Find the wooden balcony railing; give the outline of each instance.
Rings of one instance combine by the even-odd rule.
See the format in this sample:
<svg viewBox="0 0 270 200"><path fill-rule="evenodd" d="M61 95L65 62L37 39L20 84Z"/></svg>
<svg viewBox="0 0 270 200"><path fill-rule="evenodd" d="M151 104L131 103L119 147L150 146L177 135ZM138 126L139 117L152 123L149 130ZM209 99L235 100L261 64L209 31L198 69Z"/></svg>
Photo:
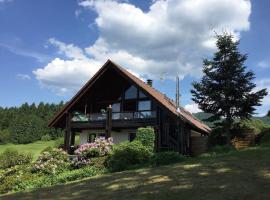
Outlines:
<svg viewBox="0 0 270 200"><path fill-rule="evenodd" d="M156 111L138 111L134 112L112 112L112 120L131 120L148 119L152 119L156 118ZM105 121L107 117L107 113L93 113L86 115L77 113L73 115L72 120L74 122L83 122L100 121Z"/></svg>

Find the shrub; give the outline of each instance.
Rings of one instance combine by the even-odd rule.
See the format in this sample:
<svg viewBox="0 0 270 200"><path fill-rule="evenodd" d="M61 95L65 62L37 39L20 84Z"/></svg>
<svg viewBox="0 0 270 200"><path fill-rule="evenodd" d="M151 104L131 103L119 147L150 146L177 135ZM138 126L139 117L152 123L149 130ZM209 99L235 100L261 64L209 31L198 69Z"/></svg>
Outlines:
<svg viewBox="0 0 270 200"><path fill-rule="evenodd" d="M218 154L222 154L227 153L233 151L235 151L235 148L233 146L227 145L217 145L215 146L210 149L210 152Z"/></svg>
<svg viewBox="0 0 270 200"><path fill-rule="evenodd" d="M80 179L93 176L103 173L104 171L94 167L85 167L87 168L78 169L70 171L64 171L61 173L54 175L41 175L32 177L32 179L26 180L24 182L20 183L18 188L20 188L20 190L33 189L41 188L42 187L46 187L62 183L65 183L71 181L80 180Z"/></svg>
<svg viewBox="0 0 270 200"><path fill-rule="evenodd" d="M93 158L99 157L101 156L105 156L111 151L113 143L112 140L112 138L105 139L104 137L100 137L95 139L95 142L91 143L87 143L82 145L76 150L75 149L75 154L76 154L78 159L72 162L72 167L76 169L79 168L83 167L91 163Z"/></svg>
<svg viewBox="0 0 270 200"><path fill-rule="evenodd" d="M37 173L37 172L47 174L55 174L61 172L69 167L68 156L66 152L61 149L52 148L48 148L47 150L41 153L37 160L33 165L32 170L32 172Z"/></svg>
<svg viewBox="0 0 270 200"><path fill-rule="evenodd" d="M81 145L76 151L75 149L75 154L79 156L80 157L86 158L90 158L94 157L107 155L112 148L113 142L112 138L105 139L104 137L97 137L93 143L88 143Z"/></svg>
<svg viewBox="0 0 270 200"><path fill-rule="evenodd" d="M99 169L105 169L106 167L105 168L105 163L107 159L108 156L103 156L99 157L91 158L89 165L95 167Z"/></svg>
<svg viewBox="0 0 270 200"><path fill-rule="evenodd" d="M234 124L234 129L251 129L253 130L255 135L257 135L261 133L263 131L268 128L270 128L270 125L266 124L262 121L257 119L253 120L245 119L246 120L242 120L239 122Z"/></svg>
<svg viewBox="0 0 270 200"><path fill-rule="evenodd" d="M150 158L152 154L150 150L139 141L135 141L131 142L125 142L118 144L120 145L115 146L112 152L108 157L105 164L112 171L119 171L127 169L135 165L139 165L149 161Z"/></svg>
<svg viewBox="0 0 270 200"><path fill-rule="evenodd" d="M52 140L52 137L50 135L46 134L47 135L43 135L41 138L42 141L48 141Z"/></svg>
<svg viewBox="0 0 270 200"><path fill-rule="evenodd" d="M30 173L29 168L27 165L22 165L20 166L15 166L6 170L4 173L1 173L0 178L0 193L5 193L11 191L18 191L24 189L21 186L24 182L32 179L33 177L34 176Z"/></svg>
<svg viewBox="0 0 270 200"><path fill-rule="evenodd" d="M65 183L69 181L79 180L80 179L93 176L98 174L101 173L101 170L95 167L85 167L85 168L69 171L64 172L58 175L57 174L56 181L58 183Z"/></svg>
<svg viewBox="0 0 270 200"><path fill-rule="evenodd" d="M152 156L151 161L152 165L156 166L165 165L166 165L182 161L186 159L186 157L176 152L172 151L167 151L163 152L156 153Z"/></svg>
<svg viewBox="0 0 270 200"><path fill-rule="evenodd" d="M145 127L147 128L139 128L137 129L135 141L140 141L143 145L151 150L155 150L154 149L155 136L154 129L150 127Z"/></svg>
<svg viewBox="0 0 270 200"><path fill-rule="evenodd" d="M33 154L25 153L19 153L17 150L9 148L10 149L6 149L1 155L0 153L0 169L4 169L12 167L18 165L27 164L31 162L33 158L32 155Z"/></svg>
<svg viewBox="0 0 270 200"><path fill-rule="evenodd" d="M270 129L265 130L262 134L263 135L260 140L260 142L261 144L266 146L270 145Z"/></svg>

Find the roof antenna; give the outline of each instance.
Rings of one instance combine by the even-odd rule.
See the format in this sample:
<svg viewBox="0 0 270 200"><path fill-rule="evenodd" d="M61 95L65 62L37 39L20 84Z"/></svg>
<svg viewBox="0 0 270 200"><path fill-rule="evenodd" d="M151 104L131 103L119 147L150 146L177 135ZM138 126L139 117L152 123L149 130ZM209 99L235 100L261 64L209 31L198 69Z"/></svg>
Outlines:
<svg viewBox="0 0 270 200"><path fill-rule="evenodd" d="M177 111L180 111L180 91L179 84L180 80L179 82L179 76L176 76L176 96L175 100Z"/></svg>

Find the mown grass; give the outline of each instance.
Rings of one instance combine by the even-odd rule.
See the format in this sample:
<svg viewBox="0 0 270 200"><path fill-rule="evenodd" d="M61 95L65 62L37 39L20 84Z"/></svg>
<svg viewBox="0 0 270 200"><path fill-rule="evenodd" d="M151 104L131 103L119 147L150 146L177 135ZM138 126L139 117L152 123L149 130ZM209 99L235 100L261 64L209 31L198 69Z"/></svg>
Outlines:
<svg viewBox="0 0 270 200"><path fill-rule="evenodd" d="M270 199L270 148L266 146L264 147L254 147L239 151L235 151L224 154L219 154L207 155L190 159L184 162L156 168L147 168L116 173L102 175L64 185L57 186L39 189L35 191L18 193L2 196L1 199L11 200L12 199L95 199L103 200L108 199L164 199L168 200L181 199L207 199L211 200L228 199L256 199L261 200L266 199Z"/></svg>
<svg viewBox="0 0 270 200"><path fill-rule="evenodd" d="M18 150L20 152L29 152L33 154L33 159L36 159L39 155L42 150L49 146L54 146L55 141L51 140L52 141L38 141L33 143L25 144L6 144L0 145L0 154L8 148L10 148Z"/></svg>

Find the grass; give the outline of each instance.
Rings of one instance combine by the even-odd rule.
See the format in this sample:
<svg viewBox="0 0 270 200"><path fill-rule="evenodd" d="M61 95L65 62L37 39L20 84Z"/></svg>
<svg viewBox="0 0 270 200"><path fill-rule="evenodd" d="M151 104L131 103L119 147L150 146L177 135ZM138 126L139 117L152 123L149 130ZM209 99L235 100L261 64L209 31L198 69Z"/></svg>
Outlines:
<svg viewBox="0 0 270 200"><path fill-rule="evenodd" d="M31 152L33 155L33 159L36 159L42 150L49 146L53 146L55 142L56 141L50 140L52 141L38 141L33 143L25 144L6 144L0 145L0 154L8 148L12 148L17 150L21 152Z"/></svg>
<svg viewBox="0 0 270 200"><path fill-rule="evenodd" d="M63 185L39 189L35 191L25 192L6 195L0 198L4 200L19 199L61 199L97 199L102 200L109 199L113 200L122 199L164 199L168 200L172 199L207 199L211 200L230 199L270 199L270 146L266 147L254 147L239 151L229 153L222 155L211 155L190 159L182 163L155 168L147 168L116 173L102 175Z"/></svg>

